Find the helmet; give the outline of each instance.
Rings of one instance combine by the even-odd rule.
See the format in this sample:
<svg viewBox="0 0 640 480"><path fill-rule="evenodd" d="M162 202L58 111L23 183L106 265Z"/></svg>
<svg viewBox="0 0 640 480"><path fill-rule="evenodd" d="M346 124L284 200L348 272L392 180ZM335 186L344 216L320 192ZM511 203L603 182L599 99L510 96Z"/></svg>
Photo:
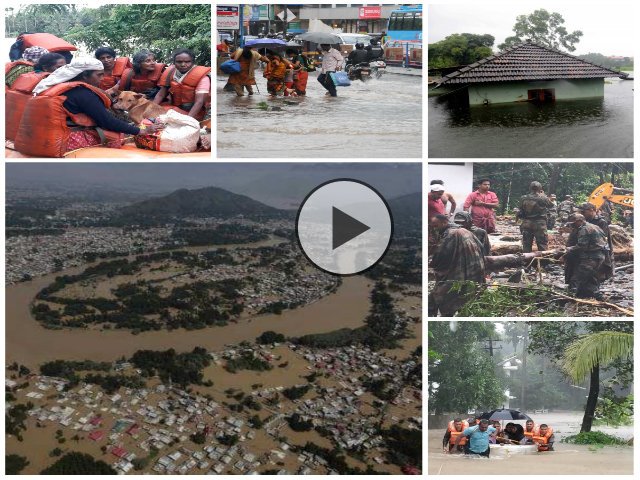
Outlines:
<svg viewBox="0 0 640 480"><path fill-rule="evenodd" d="M358 49L362 49L364 48L364 44L360 42L359 42L355 44L355 48Z"/></svg>

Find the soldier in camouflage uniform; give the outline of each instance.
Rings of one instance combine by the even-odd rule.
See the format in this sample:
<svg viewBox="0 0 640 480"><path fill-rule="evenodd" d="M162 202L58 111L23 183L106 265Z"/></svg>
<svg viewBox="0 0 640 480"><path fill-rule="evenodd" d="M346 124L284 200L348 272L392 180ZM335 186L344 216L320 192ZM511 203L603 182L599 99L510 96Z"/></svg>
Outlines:
<svg viewBox="0 0 640 480"><path fill-rule="evenodd" d="M572 232L567 243L567 253L565 257L565 280L569 286L569 290L579 298L595 298L601 301L602 297L599 291L602 275L601 271L605 261L608 248L605 235L600 228L587 222L583 214L572 214L567 225L572 227Z"/></svg>
<svg viewBox="0 0 640 480"><path fill-rule="evenodd" d="M567 222L570 215L575 212L575 204L571 195L566 195L564 201L560 203L558 207L559 217L559 221L563 224Z"/></svg>
<svg viewBox="0 0 640 480"><path fill-rule="evenodd" d="M530 193L521 197L519 207L519 214L523 221L520 228L522 235L523 254L532 252L533 239L535 238L538 251L542 251L547 250L548 244L547 231L547 216L549 209L553 207L552 203L542 192L542 187L539 182L535 181L530 184Z"/></svg>
<svg viewBox="0 0 640 480"><path fill-rule="evenodd" d="M552 193L549 197L552 206L549 210L547 216L547 230L552 230L554 229L558 214L558 205L556 199L556 195Z"/></svg>
<svg viewBox="0 0 640 480"><path fill-rule="evenodd" d="M606 278L612 278L614 268L613 245L609 225L609 224L605 218L598 214L595 205L589 202L586 202L577 207L578 211L583 215L588 223L598 226L604 233L607 239L608 249L602 273L606 274Z"/></svg>
<svg viewBox="0 0 640 480"><path fill-rule="evenodd" d="M430 265L435 270L436 284L429 296L428 301L429 316L436 316L439 310L442 317L451 317L467 303L475 294L478 285L485 283L485 265L482 245L474 234L467 230L456 225L449 224L448 219L445 215L435 215L431 220L431 227L441 235L441 241L432 258Z"/></svg>
<svg viewBox="0 0 640 480"><path fill-rule="evenodd" d="M454 216L454 223L458 225L467 230L471 231L478 239L483 246L483 252L485 256L490 255L491 248L488 234L484 229L477 227L473 225L471 216L469 212L457 212Z"/></svg>

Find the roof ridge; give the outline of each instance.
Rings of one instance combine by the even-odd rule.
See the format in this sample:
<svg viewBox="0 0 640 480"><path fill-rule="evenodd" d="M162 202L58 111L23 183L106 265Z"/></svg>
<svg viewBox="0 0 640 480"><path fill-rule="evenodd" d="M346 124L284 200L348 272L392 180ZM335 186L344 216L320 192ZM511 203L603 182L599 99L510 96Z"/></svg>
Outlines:
<svg viewBox="0 0 640 480"><path fill-rule="evenodd" d="M531 41L525 41L507 48L500 52L494 53L471 64L465 66L443 77L438 84L438 86L464 74L467 76L476 69L488 63L494 63L498 60L524 47L534 47L572 60L604 70L613 74L619 77L628 76L628 74L608 68L580 58L574 55Z"/></svg>

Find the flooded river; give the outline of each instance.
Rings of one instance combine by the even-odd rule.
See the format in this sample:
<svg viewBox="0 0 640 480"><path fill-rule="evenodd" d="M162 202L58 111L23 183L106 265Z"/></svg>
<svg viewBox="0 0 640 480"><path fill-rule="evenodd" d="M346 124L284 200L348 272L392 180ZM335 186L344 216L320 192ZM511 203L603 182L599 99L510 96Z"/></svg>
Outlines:
<svg viewBox="0 0 640 480"><path fill-rule="evenodd" d="M633 158L633 81L626 81L615 78L605 79L605 98L556 102L544 105L526 103L471 107L452 103L445 97L430 97L428 101L429 133L429 156L433 158L464 157L494 157Z"/></svg>
<svg viewBox="0 0 640 480"><path fill-rule="evenodd" d="M222 91L228 77L218 77L217 86L218 157L318 157L375 158L388 157L417 158L422 156L422 113L421 76L386 74L380 79L367 82L353 81L351 87L338 87L338 97L334 98L325 95L326 90L317 82L317 73L310 73L307 88L307 95L303 97L270 99L267 94L266 83L261 71L256 71L256 77L260 94L238 97L232 92ZM270 110L261 110L257 105L265 101Z"/></svg>
<svg viewBox="0 0 640 480"><path fill-rule="evenodd" d="M163 350L174 347L177 351L188 351L199 345L212 350L220 349L226 344L237 343L244 340L252 341L266 330L273 330L288 336L299 336L311 333L318 333L346 327L354 328L362 325L369 308L368 296L372 286L369 279L358 276L346 278L336 293L327 296L312 304L293 310L286 310L280 315L263 315L250 318L241 318L238 322L222 327L215 327L199 330L150 331L134 335L124 330L107 330L75 329L55 330L45 329L31 316L30 307L37 292L53 281L55 277L64 274L71 275L79 273L86 267L80 267L40 277L34 280L6 287L6 363L15 361L33 367L53 359L76 360L91 359L97 361L112 361L122 356L129 356L139 349Z"/></svg>

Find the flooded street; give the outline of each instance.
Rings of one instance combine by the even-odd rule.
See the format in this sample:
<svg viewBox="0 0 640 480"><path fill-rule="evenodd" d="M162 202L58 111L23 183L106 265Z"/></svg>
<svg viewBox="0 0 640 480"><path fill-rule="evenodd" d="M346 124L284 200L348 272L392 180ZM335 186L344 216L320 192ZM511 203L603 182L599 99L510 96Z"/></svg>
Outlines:
<svg viewBox="0 0 640 480"><path fill-rule="evenodd" d="M303 97L281 97L271 100L267 93L266 82L261 71L256 71L259 92L251 96L238 97L232 92L222 91L228 77L217 77L218 145L217 156L222 158L235 157L320 157L372 158L391 157L416 158L422 155L422 137L421 76L386 73L381 79L367 82L355 81L348 87L339 87L337 99L325 95L326 90L317 82L317 73L310 73L307 88L307 95Z"/></svg>
<svg viewBox="0 0 640 480"><path fill-rule="evenodd" d="M429 98L429 156L435 158L462 157L486 157L631 158L633 154L633 81L626 81L615 78L606 78L604 89L604 98L559 101L544 105L528 103L493 105L489 107L454 104L446 96Z"/></svg>
<svg viewBox="0 0 640 480"><path fill-rule="evenodd" d="M429 475L466 474L482 475L509 474L523 475L524 474L539 475L543 472L559 475L598 474L609 475L624 474L631 475L633 471L633 447L617 447L591 448L587 445L580 445L560 443L560 439L579 432L583 412L552 412L539 419L534 416L534 420L544 421L554 428L556 439L553 452L521 454L500 451L501 446L491 450L491 458L475 458L463 455L452 455L444 454L442 448L442 438L445 430L428 430L428 471ZM633 426L615 428L603 426L594 426L592 431L601 431L627 440L633 437Z"/></svg>

